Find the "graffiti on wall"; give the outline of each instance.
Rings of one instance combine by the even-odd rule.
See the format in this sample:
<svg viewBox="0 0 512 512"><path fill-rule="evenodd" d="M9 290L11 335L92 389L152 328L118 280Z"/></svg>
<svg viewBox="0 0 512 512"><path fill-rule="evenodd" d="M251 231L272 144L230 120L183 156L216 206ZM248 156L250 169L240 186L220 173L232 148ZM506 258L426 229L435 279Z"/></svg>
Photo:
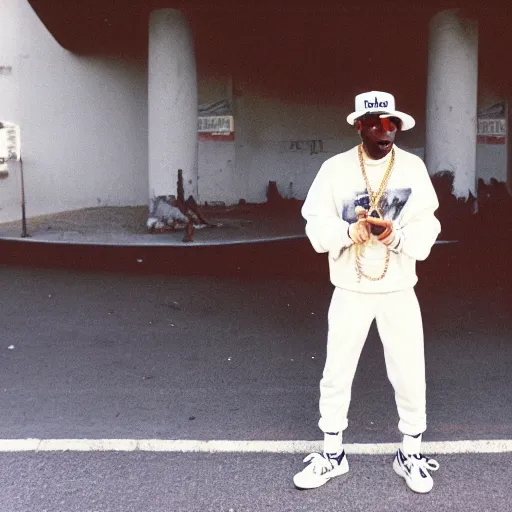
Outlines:
<svg viewBox="0 0 512 512"><path fill-rule="evenodd" d="M315 140L300 140L290 141L288 146L288 150L294 152L301 152L305 151L312 155L324 152L324 146L323 141L319 139Z"/></svg>

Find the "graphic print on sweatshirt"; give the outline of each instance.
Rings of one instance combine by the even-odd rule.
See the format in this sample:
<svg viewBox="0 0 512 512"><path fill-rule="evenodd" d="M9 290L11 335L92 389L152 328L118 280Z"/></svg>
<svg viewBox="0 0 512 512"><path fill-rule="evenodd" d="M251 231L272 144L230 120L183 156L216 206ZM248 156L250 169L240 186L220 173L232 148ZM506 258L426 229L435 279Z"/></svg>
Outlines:
<svg viewBox="0 0 512 512"><path fill-rule="evenodd" d="M411 188L398 188L385 191L381 197L379 204L379 208L382 213L384 219L393 221L397 219L407 202L411 194ZM370 209L370 202L368 192L365 190L356 193L355 198L350 200L344 200L342 204L342 219L350 223L356 222L357 218L355 212L355 207L360 206L368 210ZM378 217L377 212L372 212L372 216Z"/></svg>

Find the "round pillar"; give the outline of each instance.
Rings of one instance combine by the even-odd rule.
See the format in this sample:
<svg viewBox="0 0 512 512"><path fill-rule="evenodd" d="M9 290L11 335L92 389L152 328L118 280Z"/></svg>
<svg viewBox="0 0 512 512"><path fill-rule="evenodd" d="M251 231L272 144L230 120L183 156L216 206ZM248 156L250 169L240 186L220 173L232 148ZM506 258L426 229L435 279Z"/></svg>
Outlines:
<svg viewBox="0 0 512 512"><path fill-rule="evenodd" d="M512 134L510 134L510 130L512 126L512 94L509 93L507 98L506 117L506 148L507 170L507 188L510 195L512 196Z"/></svg>
<svg viewBox="0 0 512 512"><path fill-rule="evenodd" d="M172 9L159 9L150 14L149 32L148 79L148 118L149 194L150 201L157 196L177 194L178 169L182 169L185 199L190 195L197 195L197 83L195 58L192 35L187 19L182 12Z"/></svg>
<svg viewBox="0 0 512 512"><path fill-rule="evenodd" d="M478 51L478 26L476 22L463 17L462 11L454 9L440 12L432 18L429 28L429 44L426 123L426 165L431 174L442 171L448 171L454 174L454 194L458 197L468 197L470 192L476 197L476 165L477 119Z"/></svg>

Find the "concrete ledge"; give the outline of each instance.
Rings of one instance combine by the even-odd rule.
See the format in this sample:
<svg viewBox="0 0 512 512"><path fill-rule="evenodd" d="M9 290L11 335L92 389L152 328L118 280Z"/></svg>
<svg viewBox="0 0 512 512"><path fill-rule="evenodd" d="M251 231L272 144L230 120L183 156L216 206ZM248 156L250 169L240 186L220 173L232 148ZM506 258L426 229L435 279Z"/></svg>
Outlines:
<svg viewBox="0 0 512 512"><path fill-rule="evenodd" d="M328 262L326 254L316 254L305 237L301 236L219 244L143 245L132 245L61 243L5 239L0 240L0 264L38 267L149 274L223 276L272 276L276 277L301 276L305 279L328 279ZM457 261L458 244L441 242L436 245L427 261L418 265L419 274L429 274L433 279L446 274L448 269L455 270L455 276L460 265Z"/></svg>

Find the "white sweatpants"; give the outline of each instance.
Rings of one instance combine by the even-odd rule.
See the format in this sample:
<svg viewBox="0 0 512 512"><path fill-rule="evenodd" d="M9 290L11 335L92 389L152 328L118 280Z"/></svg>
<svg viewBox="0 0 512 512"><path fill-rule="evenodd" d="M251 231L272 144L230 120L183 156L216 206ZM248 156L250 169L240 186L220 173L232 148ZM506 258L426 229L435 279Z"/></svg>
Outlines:
<svg viewBox="0 0 512 512"><path fill-rule="evenodd" d="M375 318L380 337L383 344L387 374L395 392L395 398L400 419L398 427L403 434L416 435L426 430L426 392L423 329L421 314L417 298L413 289L381 294L359 293L337 288L333 294L328 315L328 334L326 363L320 385L320 416L319 427L324 432L336 432L345 430L348 425L348 410L350 405L352 384L358 362L372 322Z"/></svg>

